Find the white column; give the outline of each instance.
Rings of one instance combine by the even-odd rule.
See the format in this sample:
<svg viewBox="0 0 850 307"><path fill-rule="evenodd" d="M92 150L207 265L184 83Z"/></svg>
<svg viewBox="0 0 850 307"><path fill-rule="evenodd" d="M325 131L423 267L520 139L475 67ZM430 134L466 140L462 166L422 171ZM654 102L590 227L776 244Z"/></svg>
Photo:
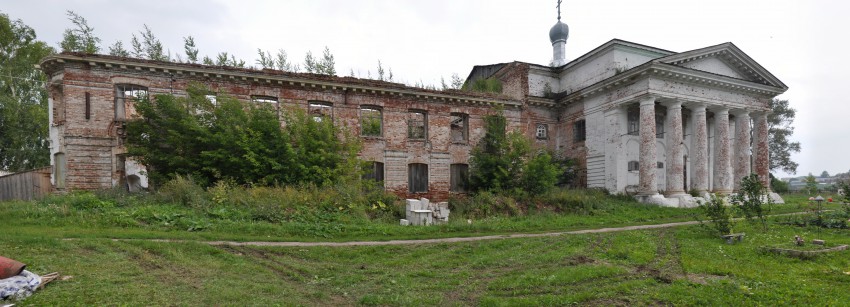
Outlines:
<svg viewBox="0 0 850 307"><path fill-rule="evenodd" d="M668 196L685 194L684 185L684 173L683 136L682 113L682 104L679 100L664 105L667 107L666 134L666 193Z"/></svg>
<svg viewBox="0 0 850 307"><path fill-rule="evenodd" d="M736 117L736 131L734 175L733 182L735 191L739 191L741 186L741 180L751 174L750 151L750 134L751 132L749 111L745 110L740 110L735 113Z"/></svg>
<svg viewBox="0 0 850 307"><path fill-rule="evenodd" d="M729 109L724 107L720 107L714 112L715 118L715 143L714 180L713 184L715 193L728 194L732 192L730 157L729 113Z"/></svg>
<svg viewBox="0 0 850 307"><path fill-rule="evenodd" d="M656 131L655 127L656 123L655 110L655 97L650 97L640 100L640 124L639 129L640 135L639 156L639 180L638 195L656 195L658 189L656 175L657 162L656 141Z"/></svg>
<svg viewBox="0 0 850 307"><path fill-rule="evenodd" d="M755 114L754 127L755 128L754 135L755 139L754 146L755 161L754 162L754 172L758 175L760 180L764 186L770 189L769 168L769 141L767 114L763 112Z"/></svg>
<svg viewBox="0 0 850 307"><path fill-rule="evenodd" d="M623 192L625 187L625 180L626 166L623 160L623 146L622 139L625 132L626 120L624 116L625 110L620 106L616 106L604 112L605 121L607 132L605 147L606 165L606 189L613 193Z"/></svg>
<svg viewBox="0 0 850 307"><path fill-rule="evenodd" d="M697 104L692 109L692 113L694 132L692 147L692 168L693 170L691 174L692 188L697 191L700 195L707 192L709 184L708 153L708 138L707 115L705 104Z"/></svg>

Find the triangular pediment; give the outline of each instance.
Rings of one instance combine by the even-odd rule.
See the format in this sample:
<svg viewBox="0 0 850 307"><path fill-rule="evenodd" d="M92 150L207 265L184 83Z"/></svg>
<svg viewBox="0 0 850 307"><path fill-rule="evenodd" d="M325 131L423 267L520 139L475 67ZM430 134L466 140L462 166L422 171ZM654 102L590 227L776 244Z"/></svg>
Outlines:
<svg viewBox="0 0 850 307"><path fill-rule="evenodd" d="M752 82L776 87L786 89L788 88L778 79L733 44L731 43L725 43L717 45L675 54L654 60L656 62L674 65L681 67Z"/></svg>

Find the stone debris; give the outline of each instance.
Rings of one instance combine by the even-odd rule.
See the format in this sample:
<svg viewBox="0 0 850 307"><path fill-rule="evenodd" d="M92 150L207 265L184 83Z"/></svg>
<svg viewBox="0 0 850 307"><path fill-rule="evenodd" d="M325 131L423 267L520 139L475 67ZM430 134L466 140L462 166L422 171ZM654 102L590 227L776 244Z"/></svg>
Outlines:
<svg viewBox="0 0 850 307"><path fill-rule="evenodd" d="M411 225L428 225L447 223L450 211L447 202L443 202L433 203L429 200L425 198L418 199L406 199L406 218L400 220L400 225L404 226Z"/></svg>

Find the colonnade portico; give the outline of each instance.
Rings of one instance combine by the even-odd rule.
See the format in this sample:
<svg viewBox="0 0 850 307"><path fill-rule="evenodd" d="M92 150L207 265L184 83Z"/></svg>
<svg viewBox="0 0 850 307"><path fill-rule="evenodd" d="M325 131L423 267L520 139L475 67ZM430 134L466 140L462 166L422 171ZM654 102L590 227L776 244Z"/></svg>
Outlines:
<svg viewBox="0 0 850 307"><path fill-rule="evenodd" d="M654 96L640 97L639 132L638 182L636 197L641 201L658 203L664 205L692 206L697 204L686 190L695 190L701 197L710 192L727 195L740 189L740 179L755 172L763 184L769 187L768 142L766 111L761 109L751 110L743 107L731 108L725 105L714 105L685 99ZM657 145L656 126L656 103L667 107L663 135L664 144ZM685 139L683 108L691 111L689 137ZM656 169L664 166L664 181L659 185ZM685 161L685 146L688 146L689 162ZM658 161L659 154L665 154L665 161ZM660 153L656 150L663 145L665 149ZM709 121L709 112L713 113L713 120ZM734 115L734 121L730 123L730 114ZM730 126L734 123L735 129L731 131ZM658 193L662 188L664 195ZM627 126L620 124L616 128Z"/></svg>

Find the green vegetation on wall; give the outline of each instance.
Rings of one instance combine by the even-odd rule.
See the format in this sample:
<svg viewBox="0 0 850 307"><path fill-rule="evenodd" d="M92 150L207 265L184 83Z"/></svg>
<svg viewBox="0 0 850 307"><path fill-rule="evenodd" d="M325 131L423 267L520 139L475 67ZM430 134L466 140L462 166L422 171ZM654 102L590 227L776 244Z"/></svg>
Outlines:
<svg viewBox="0 0 850 307"><path fill-rule="evenodd" d="M188 96L158 95L153 99L142 98L135 106L140 116L127 123L127 145L129 157L136 159L147 167L151 180L155 183L162 183L179 175L188 175L203 186L209 186L220 180L229 180L236 184L267 185L311 184L322 186L359 177L357 154L360 148L359 140L349 136L348 132L328 121L315 121L301 109L293 108L280 110L286 127L282 128L276 110L270 106L243 102L224 95L219 95L214 103L205 97L210 91L198 85L191 85L187 90Z"/></svg>

